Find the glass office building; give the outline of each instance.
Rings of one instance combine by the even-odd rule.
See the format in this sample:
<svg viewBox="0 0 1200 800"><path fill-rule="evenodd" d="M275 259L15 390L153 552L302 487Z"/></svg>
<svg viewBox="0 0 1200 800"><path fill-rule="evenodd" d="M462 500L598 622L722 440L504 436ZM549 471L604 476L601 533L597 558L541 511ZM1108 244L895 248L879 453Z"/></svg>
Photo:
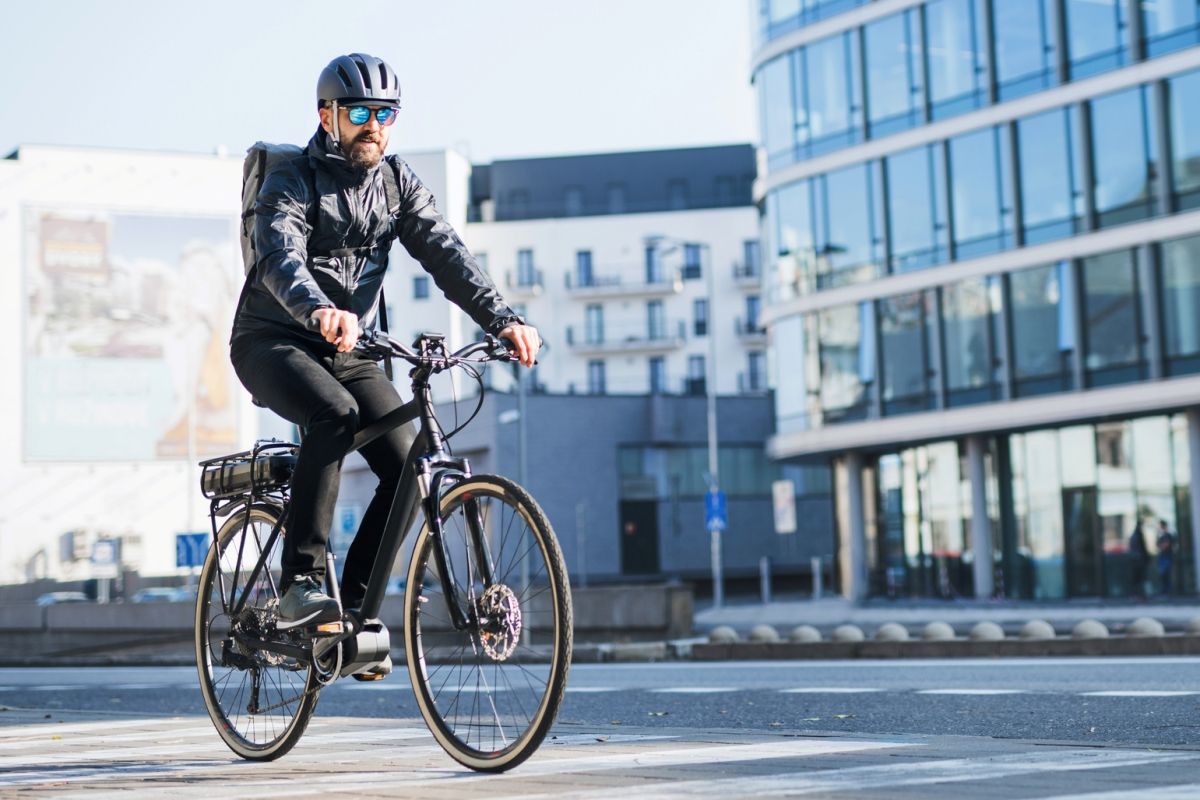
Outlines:
<svg viewBox="0 0 1200 800"><path fill-rule="evenodd" d="M1192 523L1200 511L1200 3L1189 0L757 0L753 78L759 101L765 319L769 327L777 422L770 453L784 463L829 462L837 489L837 560L842 591L849 596L1064 598L1195 593L1199 555ZM1145 558L1130 546L1138 529L1147 545ZM1158 553L1163 528L1171 534L1170 555Z"/></svg>

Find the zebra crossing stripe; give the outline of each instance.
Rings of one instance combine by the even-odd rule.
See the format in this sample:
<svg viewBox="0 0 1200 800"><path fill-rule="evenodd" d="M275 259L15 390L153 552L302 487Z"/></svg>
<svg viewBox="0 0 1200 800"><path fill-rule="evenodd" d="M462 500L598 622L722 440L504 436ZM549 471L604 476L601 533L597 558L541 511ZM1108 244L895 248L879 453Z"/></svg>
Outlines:
<svg viewBox="0 0 1200 800"><path fill-rule="evenodd" d="M880 688L860 687L799 687L780 690L780 693L787 694L852 694L875 693L886 691Z"/></svg>
<svg viewBox="0 0 1200 800"><path fill-rule="evenodd" d="M984 688L959 688L957 689L930 689L917 691L916 694L927 695L954 695L977 696L1008 695L1028 693L1027 690L995 688L994 689Z"/></svg>
<svg viewBox="0 0 1200 800"><path fill-rule="evenodd" d="M1200 691L1179 691L1157 690L1112 690L1108 691L1083 692L1079 696L1090 697L1135 697L1139 698L1154 697L1171 697L1190 696L1200 694Z"/></svg>
<svg viewBox="0 0 1200 800"><path fill-rule="evenodd" d="M1136 791L1136 797L1140 800L1194 800L1200 796L1200 784L1193 783L1184 785L1149 787L1139 787ZM1114 790L1108 791L1042 798L1042 800L1127 800L1134 795L1128 790Z"/></svg>

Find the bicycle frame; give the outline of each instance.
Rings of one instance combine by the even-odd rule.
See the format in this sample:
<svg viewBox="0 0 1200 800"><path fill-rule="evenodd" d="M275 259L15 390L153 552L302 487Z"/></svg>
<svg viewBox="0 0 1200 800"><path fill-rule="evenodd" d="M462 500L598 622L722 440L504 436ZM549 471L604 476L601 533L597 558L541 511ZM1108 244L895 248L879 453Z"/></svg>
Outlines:
<svg viewBox="0 0 1200 800"><path fill-rule="evenodd" d="M322 638L312 653L317 656L358 633L365 621L376 619L382 606L387 582L404 540L415 519L418 508L423 512L433 540L438 544L433 556L442 581L450 619L456 630L464 630L474 622L464 612L451 559L445 549L439 511L444 490L471 476L468 459L452 457L447 451L441 429L435 415L429 378L447 363L437 358L447 359L442 337L428 334L418 338L419 355L428 362L415 366L410 373L413 399L360 430L355 436L349 452L356 451L402 425L419 419L419 431L409 451L389 511L361 605L355 618L336 636ZM259 494L254 491L231 500L213 499L210 514L215 542L217 516L225 516L241 506L248 510L264 502L279 510L279 518L262 549L239 597L236 584L230 587L230 597L225 597L225 582L220 579L222 602L233 617L241 612L261 571L266 568L265 554L270 552L281 532L280 526L291 501L284 490ZM493 563L480 510L475 500L466 500L468 525L480 576L486 588L493 582ZM255 639L253 645L293 657L307 655L294 646ZM246 554L239 549L234 574L236 580ZM262 451L281 444L256 445L251 458L257 458ZM251 518L247 512L244 525L248 527ZM247 545L243 535L241 549Z"/></svg>

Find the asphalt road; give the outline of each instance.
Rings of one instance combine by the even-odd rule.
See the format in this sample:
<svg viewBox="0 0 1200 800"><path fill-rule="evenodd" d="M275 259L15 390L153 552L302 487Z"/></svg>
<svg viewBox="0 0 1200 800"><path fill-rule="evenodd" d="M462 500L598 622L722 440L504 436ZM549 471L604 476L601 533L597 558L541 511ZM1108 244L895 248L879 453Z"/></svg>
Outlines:
<svg viewBox="0 0 1200 800"><path fill-rule="evenodd" d="M560 721L564 729L618 732L624 727L773 732L834 731L842 733L949 735L1122 744L1200 745L1200 658L990 659L811 662L759 662L574 665ZM119 716L204 714L193 670L186 668L56 668L52 669L0 669L0 706L41 710L52 717L56 711L85 710ZM406 675L401 671L373 685L344 680L322 692L318 715L415 720L417 713Z"/></svg>

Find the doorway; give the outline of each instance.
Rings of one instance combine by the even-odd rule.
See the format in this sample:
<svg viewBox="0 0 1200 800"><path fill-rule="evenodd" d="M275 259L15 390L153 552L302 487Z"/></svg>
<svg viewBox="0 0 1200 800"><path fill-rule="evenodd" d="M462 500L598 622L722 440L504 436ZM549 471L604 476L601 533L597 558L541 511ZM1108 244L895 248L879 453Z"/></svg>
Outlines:
<svg viewBox="0 0 1200 800"><path fill-rule="evenodd" d="M628 575L648 575L660 573L658 529L657 501L623 501L620 505L620 519L621 565L622 573Z"/></svg>

